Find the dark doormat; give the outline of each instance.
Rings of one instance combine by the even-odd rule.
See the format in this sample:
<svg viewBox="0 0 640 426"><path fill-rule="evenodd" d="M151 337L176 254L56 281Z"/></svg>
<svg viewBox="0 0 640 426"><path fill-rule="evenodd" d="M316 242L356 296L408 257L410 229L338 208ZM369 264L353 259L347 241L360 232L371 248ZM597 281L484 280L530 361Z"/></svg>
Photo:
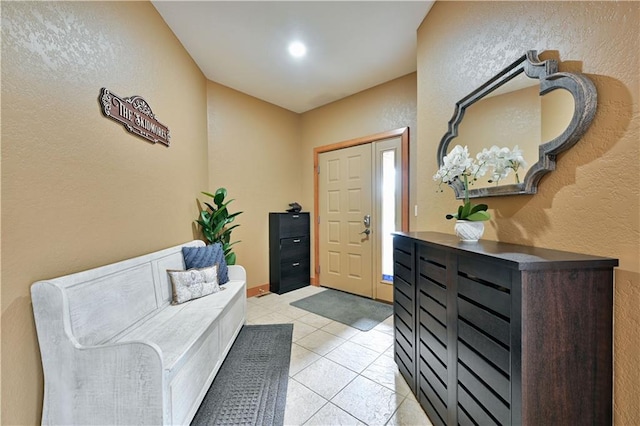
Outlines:
<svg viewBox="0 0 640 426"><path fill-rule="evenodd" d="M278 324L274 325L244 325L206 395L191 424L196 425L283 425L287 391L293 324Z"/></svg>
<svg viewBox="0 0 640 426"><path fill-rule="evenodd" d="M327 289L319 293L290 303L293 306L342 323L358 329L362 331L368 331L393 314L393 306L360 296L330 289Z"/></svg>

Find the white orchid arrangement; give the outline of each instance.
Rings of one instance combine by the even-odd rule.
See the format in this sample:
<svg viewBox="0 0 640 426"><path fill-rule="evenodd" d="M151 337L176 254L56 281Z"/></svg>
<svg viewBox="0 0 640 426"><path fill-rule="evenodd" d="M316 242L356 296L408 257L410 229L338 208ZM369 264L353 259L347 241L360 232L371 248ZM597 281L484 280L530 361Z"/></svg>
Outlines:
<svg viewBox="0 0 640 426"><path fill-rule="evenodd" d="M447 214L445 218L450 219L454 218L459 220L482 221L490 220L490 215L487 211L488 207L486 204L473 205L469 200L468 189L470 179L474 181L485 174L487 170L486 163L479 164L470 157L467 146L456 145L449 154L443 158L443 164L432 178L440 183L440 192L442 183L451 183L458 179L462 179L465 193L465 203L461 207L460 205L456 214Z"/></svg>
<svg viewBox="0 0 640 426"><path fill-rule="evenodd" d="M505 179L512 170L515 173L516 183L521 183L517 172L521 168L526 168L527 164L524 159L522 150L516 145L512 150L506 147L500 148L495 145L489 149L485 149L476 156L477 160L482 164L492 167L492 176L489 182L498 184L500 180Z"/></svg>
<svg viewBox="0 0 640 426"><path fill-rule="evenodd" d="M469 200L469 184L474 182L487 173L491 167L491 179L488 181L497 183L502 179L506 178L510 172L513 171L519 184L518 170L527 166L522 153L516 144L512 151L508 148L500 148L495 145L477 154L475 161L469 154L467 146L456 145L443 159L443 164L432 178L440 183L440 191L442 192L441 185L445 183L449 184L459 179L463 182L465 196L463 205L459 207L457 213L445 215L447 219L453 219L475 221L485 221L490 219L490 215L487 211L488 207L486 204L472 204Z"/></svg>

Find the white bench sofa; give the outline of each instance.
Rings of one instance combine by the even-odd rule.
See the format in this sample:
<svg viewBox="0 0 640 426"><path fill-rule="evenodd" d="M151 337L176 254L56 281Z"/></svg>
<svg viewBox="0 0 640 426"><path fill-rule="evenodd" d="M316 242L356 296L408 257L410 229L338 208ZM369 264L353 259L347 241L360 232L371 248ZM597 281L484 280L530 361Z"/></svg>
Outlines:
<svg viewBox="0 0 640 426"><path fill-rule="evenodd" d="M171 305L171 285L166 269L185 269L181 247L205 246L200 240L113 264L58 278L34 283L31 289L33 307L44 372L43 424L125 424L130 425L153 424L186 424L191 421L237 335L245 322L246 312L246 272L242 266L229 266L229 280L223 291L178 305Z"/></svg>

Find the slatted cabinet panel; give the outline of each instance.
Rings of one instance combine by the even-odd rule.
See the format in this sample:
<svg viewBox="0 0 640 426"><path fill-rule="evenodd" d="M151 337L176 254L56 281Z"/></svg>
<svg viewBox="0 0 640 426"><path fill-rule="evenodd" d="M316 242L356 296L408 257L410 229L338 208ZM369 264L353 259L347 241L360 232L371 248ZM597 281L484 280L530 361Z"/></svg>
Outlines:
<svg viewBox="0 0 640 426"><path fill-rule="evenodd" d="M613 270L618 260L489 241L462 243L453 235L429 233L394 233L396 363L431 420L435 425L580 424L612 424L612 332Z"/></svg>
<svg viewBox="0 0 640 426"><path fill-rule="evenodd" d="M458 419L469 419L471 424L509 424L511 420L510 407L511 396L510 373L510 362L511 274L508 269L500 268L482 261L464 256L458 257L457 286L458 322L457 359L458 395L465 395L458 403Z"/></svg>
<svg viewBox="0 0 640 426"><path fill-rule="evenodd" d="M394 238L394 338L394 359L402 375L415 393L416 387L416 343L415 338L416 330L416 323L415 300L416 296L415 275L414 270L415 266L414 247L410 240Z"/></svg>
<svg viewBox="0 0 640 426"><path fill-rule="evenodd" d="M418 341L419 367L418 381L419 389L418 400L434 423L443 425L447 424L448 378L448 352L447 313L446 252L419 245L418 303L419 310L418 319L419 324Z"/></svg>

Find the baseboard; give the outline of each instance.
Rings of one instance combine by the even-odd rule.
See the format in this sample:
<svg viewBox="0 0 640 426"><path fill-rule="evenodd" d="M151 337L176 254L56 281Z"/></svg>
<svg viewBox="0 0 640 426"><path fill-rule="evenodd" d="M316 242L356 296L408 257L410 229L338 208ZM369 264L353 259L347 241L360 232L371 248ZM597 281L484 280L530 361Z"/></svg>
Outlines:
<svg viewBox="0 0 640 426"><path fill-rule="evenodd" d="M253 297L262 294L268 293L270 285L268 283L259 286L248 288L246 292L247 294L247 298Z"/></svg>
<svg viewBox="0 0 640 426"><path fill-rule="evenodd" d="M246 289L247 298L248 298L268 293L270 288L270 284L268 283L262 285ZM315 277L310 277L310 284L314 286L318 286L320 285L315 282Z"/></svg>

